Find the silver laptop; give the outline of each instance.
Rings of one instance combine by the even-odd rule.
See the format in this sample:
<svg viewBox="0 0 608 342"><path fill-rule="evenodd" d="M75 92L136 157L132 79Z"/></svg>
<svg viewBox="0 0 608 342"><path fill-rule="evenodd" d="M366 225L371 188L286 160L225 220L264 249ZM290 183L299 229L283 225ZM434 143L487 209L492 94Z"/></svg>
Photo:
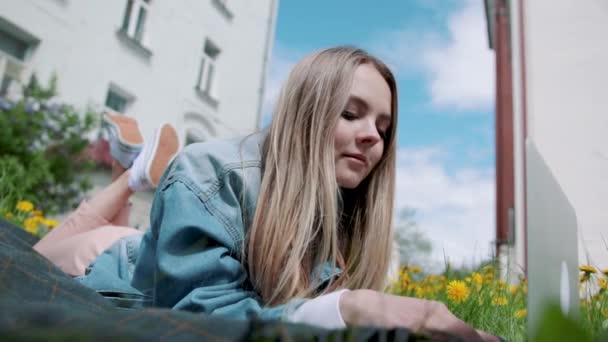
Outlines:
<svg viewBox="0 0 608 342"><path fill-rule="evenodd" d="M577 218L574 210L539 151L529 138L526 142L526 188L527 210L527 259L528 293L528 336L533 337L538 327L539 320L546 303L551 302L558 303L565 314L574 317L580 316L578 289L578 271Z"/></svg>

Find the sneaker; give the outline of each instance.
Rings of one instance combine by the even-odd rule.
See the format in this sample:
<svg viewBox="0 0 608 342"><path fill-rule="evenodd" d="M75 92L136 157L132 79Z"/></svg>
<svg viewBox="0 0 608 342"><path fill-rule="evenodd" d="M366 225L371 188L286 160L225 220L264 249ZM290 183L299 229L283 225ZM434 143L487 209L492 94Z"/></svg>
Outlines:
<svg viewBox="0 0 608 342"><path fill-rule="evenodd" d="M136 158L130 170L129 181L129 188L135 191L139 191L153 189L158 185L163 174L166 168L178 152L179 146L178 136L174 127L169 124L163 124L156 130L153 138L150 142L145 144L143 150Z"/></svg>
<svg viewBox="0 0 608 342"><path fill-rule="evenodd" d="M119 115L109 114L105 113L102 118L102 125L106 130L108 134L108 140L110 147L110 154L123 168L127 169L131 167L135 158L141 153L143 146L143 139L136 120L130 117Z"/></svg>

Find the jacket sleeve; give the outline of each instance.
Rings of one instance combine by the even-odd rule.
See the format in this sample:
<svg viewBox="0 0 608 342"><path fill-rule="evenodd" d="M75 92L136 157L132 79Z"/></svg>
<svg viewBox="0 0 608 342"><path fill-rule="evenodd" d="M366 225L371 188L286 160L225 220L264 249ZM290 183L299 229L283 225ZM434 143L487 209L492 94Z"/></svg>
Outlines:
<svg viewBox="0 0 608 342"><path fill-rule="evenodd" d="M151 228L147 235L140 254L144 261L153 263L153 282L150 284L156 306L223 316L235 319L248 319L253 315L263 319L285 319L307 300L294 299L285 304L273 307L264 306L258 294L251 289L247 272L240 260L239 248L230 227L226 222L222 212L217 212L224 202L234 201L234 195L230 189L221 190L209 197L202 196L200 191L186 181L173 180L161 189L157 189L151 215Z"/></svg>

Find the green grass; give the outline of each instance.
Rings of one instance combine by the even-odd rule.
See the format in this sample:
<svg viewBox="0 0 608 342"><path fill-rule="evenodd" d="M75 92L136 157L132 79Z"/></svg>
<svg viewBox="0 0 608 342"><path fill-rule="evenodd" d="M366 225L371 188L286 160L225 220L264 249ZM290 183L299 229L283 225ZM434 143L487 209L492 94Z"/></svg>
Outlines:
<svg viewBox="0 0 608 342"><path fill-rule="evenodd" d="M489 265L470 273L447 271L441 275L426 275L418 268L405 266L400 270L399 279L395 280L389 292L398 295L434 300L445 303L455 315L475 328L504 338L510 341L527 341L527 282L523 278L516 284L508 284L497 277L495 268ZM608 337L608 295L606 288L608 274L599 272L593 273L581 272L581 299L581 313L579 321L565 317L551 304L542 317L538 335L531 339L535 341L586 341L603 340ZM557 336L556 331L560 332Z"/></svg>

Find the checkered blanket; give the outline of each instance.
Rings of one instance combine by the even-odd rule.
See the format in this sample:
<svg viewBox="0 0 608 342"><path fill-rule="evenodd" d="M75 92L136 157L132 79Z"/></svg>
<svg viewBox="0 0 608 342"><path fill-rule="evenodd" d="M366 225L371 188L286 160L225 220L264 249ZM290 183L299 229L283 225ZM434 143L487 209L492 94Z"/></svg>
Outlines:
<svg viewBox="0 0 608 342"><path fill-rule="evenodd" d="M31 248L37 239L21 229L0 219L0 339L10 338L20 340L42 339L113 340L156 340L160 339L225 341L230 340L331 340L338 341L347 340L358 341L372 339L402 341L418 340L416 336L404 329L384 330L369 328L329 331L308 326L271 321L234 321L216 317L164 309L119 309L94 291L74 281Z"/></svg>

